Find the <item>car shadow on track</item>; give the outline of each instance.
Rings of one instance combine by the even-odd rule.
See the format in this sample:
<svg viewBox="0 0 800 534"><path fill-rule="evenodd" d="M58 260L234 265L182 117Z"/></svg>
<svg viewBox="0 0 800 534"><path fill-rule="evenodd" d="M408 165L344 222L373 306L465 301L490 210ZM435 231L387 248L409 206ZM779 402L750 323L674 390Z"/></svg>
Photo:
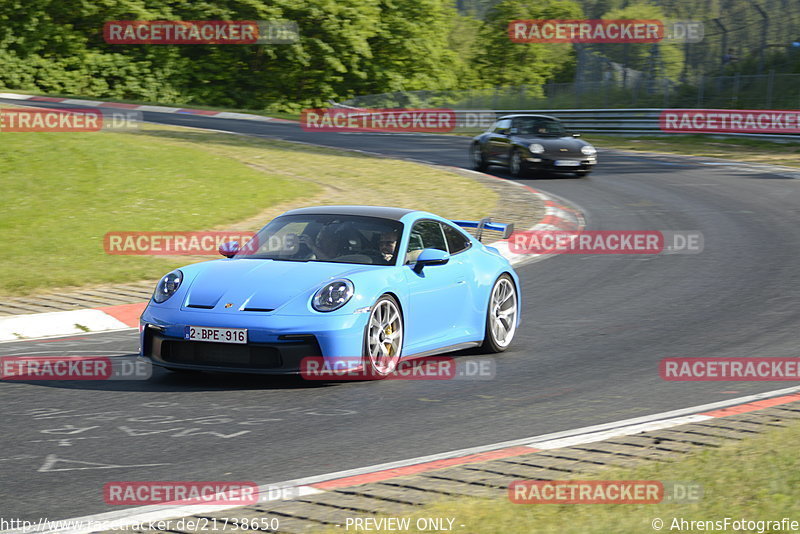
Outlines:
<svg viewBox="0 0 800 534"><path fill-rule="evenodd" d="M253 375L233 373L185 372L177 373L155 367L150 378L137 380L14 380L15 383L49 388L94 391L158 392L199 391L273 390L279 390L321 387L322 382L308 381L298 376L290 375L285 376L271 375Z"/></svg>
<svg viewBox="0 0 800 534"><path fill-rule="evenodd" d="M13 383L59 389L82 390L89 391L164 392L232 391L298 390L335 387L350 383L362 384L401 380L409 380L418 377L413 371L427 365L450 361L454 363L453 370L458 366L459 358L474 357L480 355L487 356L478 349L473 348L403 362L403 376L384 380L364 377L362 373L329 374L314 378L305 378L298 374L285 375L251 374L228 372L185 371L175 372L156 366L152 366L152 373L149 377L137 379L57 380L5 380ZM442 373L440 380L455 378ZM497 359L500 355L493 354L488 357ZM433 381L438 378L426 378Z"/></svg>
<svg viewBox="0 0 800 534"><path fill-rule="evenodd" d="M508 180L521 182L526 181L534 181L571 180L587 180L591 175L583 176L577 176L571 173L562 173L540 172L535 173L529 172L523 176L517 177L512 176L505 167L496 166L492 165L484 172L489 175Z"/></svg>

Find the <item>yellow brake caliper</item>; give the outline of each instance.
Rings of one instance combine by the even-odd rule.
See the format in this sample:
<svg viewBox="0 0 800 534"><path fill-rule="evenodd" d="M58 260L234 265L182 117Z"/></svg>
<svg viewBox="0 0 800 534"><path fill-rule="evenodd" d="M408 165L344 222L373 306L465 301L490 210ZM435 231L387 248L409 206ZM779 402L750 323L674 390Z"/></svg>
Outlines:
<svg viewBox="0 0 800 534"><path fill-rule="evenodd" d="M384 331L384 333L388 336L390 336L393 332L392 326L388 325ZM386 344L386 350L389 355L392 356L392 352L393 348L391 343Z"/></svg>

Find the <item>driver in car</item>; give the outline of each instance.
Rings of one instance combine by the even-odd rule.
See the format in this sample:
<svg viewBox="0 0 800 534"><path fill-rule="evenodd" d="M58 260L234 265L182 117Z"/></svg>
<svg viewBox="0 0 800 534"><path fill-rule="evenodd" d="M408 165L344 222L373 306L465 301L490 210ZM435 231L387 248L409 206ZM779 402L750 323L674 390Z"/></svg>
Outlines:
<svg viewBox="0 0 800 534"><path fill-rule="evenodd" d="M396 232L386 232L381 234L379 244L381 255L385 262L389 262L393 259L397 245L398 237Z"/></svg>

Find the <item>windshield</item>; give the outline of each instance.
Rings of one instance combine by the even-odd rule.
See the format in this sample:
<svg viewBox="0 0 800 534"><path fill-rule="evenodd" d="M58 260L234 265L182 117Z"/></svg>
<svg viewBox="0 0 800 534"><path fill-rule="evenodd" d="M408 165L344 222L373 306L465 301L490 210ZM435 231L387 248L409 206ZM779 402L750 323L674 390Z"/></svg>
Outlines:
<svg viewBox="0 0 800 534"><path fill-rule="evenodd" d="M550 136L559 137L568 135L567 131L561 123L556 120L531 117L520 117L515 120L515 125L518 129L518 133L524 135Z"/></svg>
<svg viewBox="0 0 800 534"><path fill-rule="evenodd" d="M394 220L363 216L310 214L308 215L288 215L276 218L256 234L255 239L258 247L253 253L245 249L234 257L239 258L251 258L287 261L310 261L361 264L395 265L399 240L402 233L403 224Z"/></svg>

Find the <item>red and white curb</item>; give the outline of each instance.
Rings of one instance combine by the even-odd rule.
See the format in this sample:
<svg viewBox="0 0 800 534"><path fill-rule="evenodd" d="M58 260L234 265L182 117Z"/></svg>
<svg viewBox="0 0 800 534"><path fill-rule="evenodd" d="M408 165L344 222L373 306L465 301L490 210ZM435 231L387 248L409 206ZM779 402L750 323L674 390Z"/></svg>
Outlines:
<svg viewBox="0 0 800 534"><path fill-rule="evenodd" d="M291 499L357 485L421 473L438 469L530 454L545 450L552 450L693 423L755 411L800 401L800 386L798 386L641 417L565 431L393 462L287 481L259 485L259 503ZM236 508L228 505L151 505L59 521L60 526L42 526L25 532L86 533L147 523Z"/></svg>
<svg viewBox="0 0 800 534"><path fill-rule="evenodd" d="M121 109L134 111L179 114L199 115L218 118L262 121L276 123L294 123L295 121L251 114L208 110L150 105L140 105L121 103L52 97L19 94L13 93L0 93L0 99L10 99L22 101L57 103L71 105L101 108Z"/></svg>
<svg viewBox="0 0 800 534"><path fill-rule="evenodd" d="M525 187L545 200L545 215L541 221L528 230L532 232L543 231L582 231L585 227L585 219L583 213L575 207L569 206L567 202L555 198L526 186ZM495 248L514 266L541 260L552 256L555 254L520 254L510 251L509 239L513 239L513 235L509 238L488 245Z"/></svg>
<svg viewBox="0 0 800 534"><path fill-rule="evenodd" d="M138 328L138 320L147 303L137 303L69 311L28 314L0 317L0 342L37 338L126 329Z"/></svg>
<svg viewBox="0 0 800 534"><path fill-rule="evenodd" d="M469 169L453 168L459 171L465 171L502 181L524 189L541 198L545 206L545 214L541 221L525 231L531 232L544 231L584 231L586 224L585 216L583 210L571 202L551 194L547 194L519 182L498 177L490 174ZM510 251L509 239L513 239L513 235L508 239L504 239L487 244L499 251L502 256L509 260L512 265L519 265L542 260L553 256L555 254L520 254ZM431 162L420 162L430 166Z"/></svg>

